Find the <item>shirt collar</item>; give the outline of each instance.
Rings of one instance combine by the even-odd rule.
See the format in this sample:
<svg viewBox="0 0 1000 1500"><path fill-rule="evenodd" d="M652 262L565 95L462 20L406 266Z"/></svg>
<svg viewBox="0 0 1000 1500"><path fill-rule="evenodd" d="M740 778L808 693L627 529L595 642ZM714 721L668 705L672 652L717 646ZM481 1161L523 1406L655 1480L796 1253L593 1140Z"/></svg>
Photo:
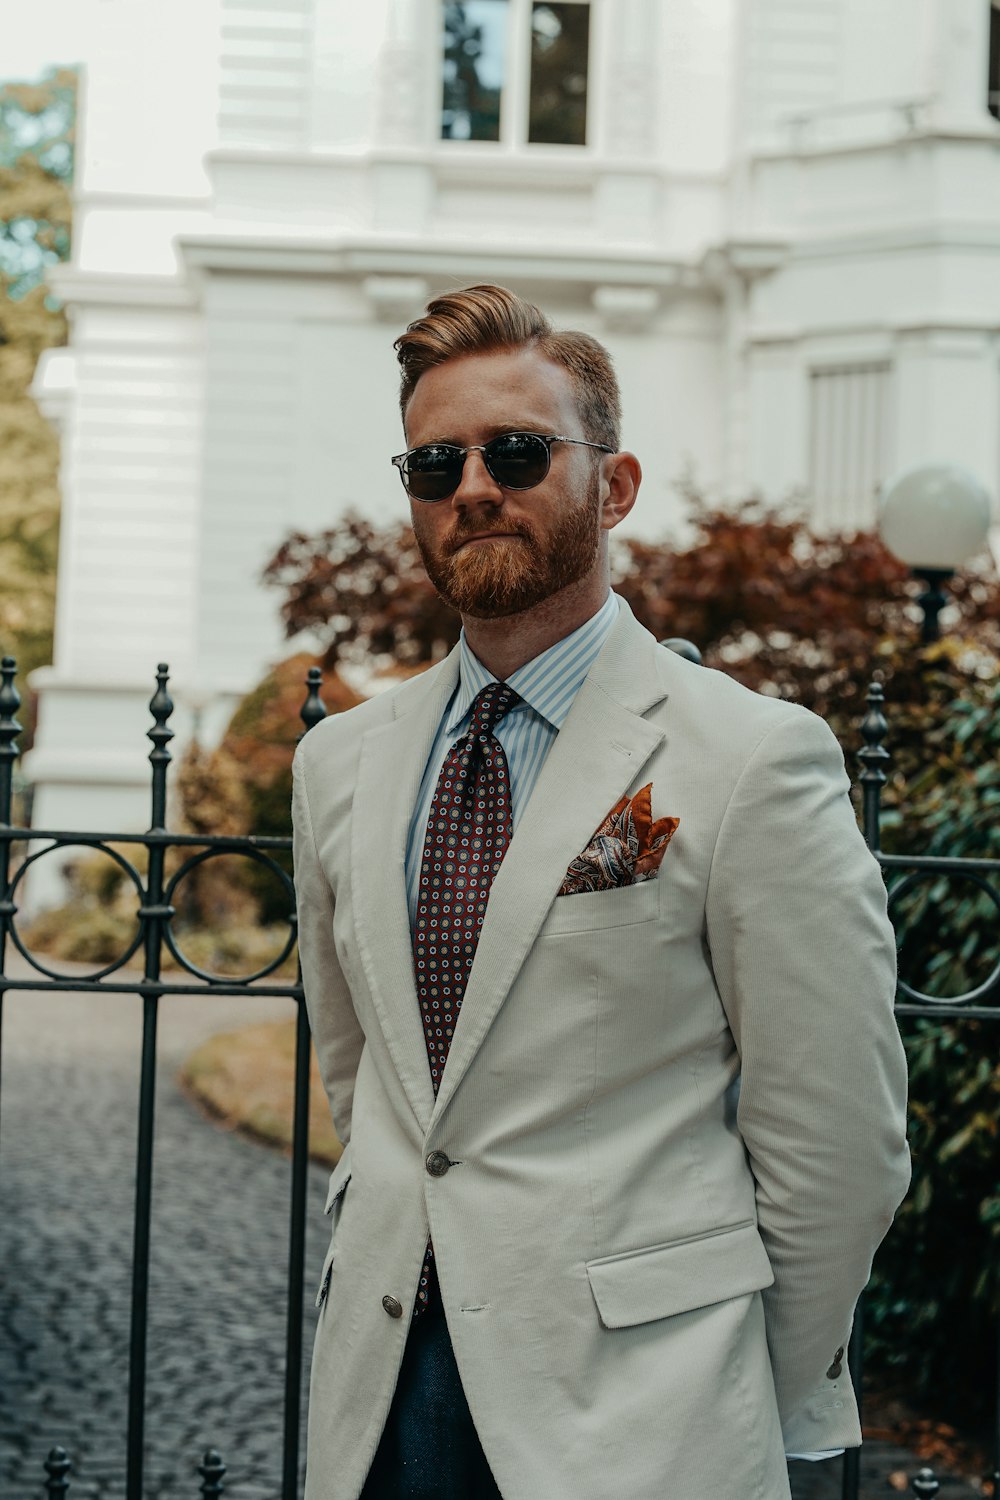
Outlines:
<svg viewBox="0 0 1000 1500"><path fill-rule="evenodd" d="M512 673L508 681L528 706L557 730L561 729L577 694L619 615L618 596L610 592L602 607L584 624ZM468 645L463 628L459 644L459 683L450 707L446 728L450 736L460 731L476 696L488 684L497 680L478 659Z"/></svg>

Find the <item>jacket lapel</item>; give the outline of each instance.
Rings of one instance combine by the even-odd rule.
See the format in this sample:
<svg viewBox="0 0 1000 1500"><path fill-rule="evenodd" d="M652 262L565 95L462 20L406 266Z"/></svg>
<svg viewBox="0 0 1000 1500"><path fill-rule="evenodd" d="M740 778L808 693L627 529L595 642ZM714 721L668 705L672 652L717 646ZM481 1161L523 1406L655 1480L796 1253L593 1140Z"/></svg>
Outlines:
<svg viewBox="0 0 1000 1500"><path fill-rule="evenodd" d="M446 660L393 696L393 721L368 730L362 741L352 809L352 886L356 934L368 984L392 1060L421 1129L425 1129L433 1108L434 1099L415 985L405 877L405 855L409 828L426 762L442 716L458 681L458 653L454 650Z"/></svg>
<svg viewBox="0 0 1000 1500"><path fill-rule="evenodd" d="M658 664L655 641L621 602L621 616L584 683L549 754L491 890L484 923L434 1111L436 1120L449 1103L517 976L558 891L571 859L580 852L609 810L638 777L648 759L664 740L665 731L648 723L642 716L667 696Z"/></svg>

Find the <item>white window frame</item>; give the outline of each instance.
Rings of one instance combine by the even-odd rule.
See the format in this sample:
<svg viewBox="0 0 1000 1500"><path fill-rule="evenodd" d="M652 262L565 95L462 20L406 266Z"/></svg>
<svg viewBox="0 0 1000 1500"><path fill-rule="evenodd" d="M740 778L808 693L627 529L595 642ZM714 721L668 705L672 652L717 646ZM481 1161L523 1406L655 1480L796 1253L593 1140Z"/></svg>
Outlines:
<svg viewBox="0 0 1000 1500"><path fill-rule="evenodd" d="M990 7L988 42L988 50L990 54L990 64L992 64L992 56L995 28L1000 27L1000 0L991 0ZM990 76L988 83L987 106L990 113L995 118L1000 119L1000 88L993 90L989 90L989 83L995 82L994 78ZM989 72L992 76L992 66Z"/></svg>
<svg viewBox="0 0 1000 1500"><path fill-rule="evenodd" d="M600 0L563 0L563 3L589 4L590 14L585 141L583 145L528 142L530 88L532 0L509 0L507 78L501 94L499 137L497 141L443 139L440 134L442 88L441 65L441 37L443 33L443 0L433 0L435 26L434 115L437 148L450 154L454 152L519 153L529 151L533 155L546 152L576 157L594 152L596 73L594 64L597 48Z"/></svg>

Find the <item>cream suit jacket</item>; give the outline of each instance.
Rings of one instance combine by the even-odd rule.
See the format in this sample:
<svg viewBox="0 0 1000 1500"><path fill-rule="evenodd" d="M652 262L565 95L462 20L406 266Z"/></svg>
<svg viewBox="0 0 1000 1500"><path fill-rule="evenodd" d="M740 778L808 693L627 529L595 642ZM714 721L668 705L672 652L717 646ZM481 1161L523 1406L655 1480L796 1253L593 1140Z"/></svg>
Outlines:
<svg viewBox="0 0 1000 1500"><path fill-rule="evenodd" d="M311 1378L306 1500L355 1500L363 1485L393 1394L428 1234L432 1235L454 1353L482 1445L505 1500L778 1500L789 1495L784 1453L857 1445L861 1436L849 1378L833 1361L849 1336L855 1302L908 1180L904 1059L893 1016L894 948L881 876L855 824L841 752L824 722L805 710L755 694L660 647L625 606L556 739L496 879L438 1098L434 1100L414 983L404 876L406 835L429 748L458 676L456 652L418 679L313 728L294 758L295 867L303 980L319 1063L345 1153L329 1184L331 1228ZM653 815L680 818L657 878L626 889L556 897L566 869L618 798L652 781ZM426 1170L432 1151L455 1163L442 1177ZM387 1315L384 1296L402 1303L403 1317Z"/></svg>

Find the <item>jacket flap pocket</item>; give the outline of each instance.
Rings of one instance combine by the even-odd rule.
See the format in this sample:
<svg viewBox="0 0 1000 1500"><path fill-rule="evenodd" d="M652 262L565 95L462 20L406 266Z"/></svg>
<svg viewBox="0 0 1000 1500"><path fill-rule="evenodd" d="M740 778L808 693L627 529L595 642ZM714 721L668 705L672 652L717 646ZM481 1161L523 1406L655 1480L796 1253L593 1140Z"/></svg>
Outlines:
<svg viewBox="0 0 1000 1500"><path fill-rule="evenodd" d="M334 1205L344 1192L351 1177L350 1152L350 1145L344 1148L340 1158L330 1177L324 1211L327 1215L331 1213Z"/></svg>
<svg viewBox="0 0 1000 1500"><path fill-rule="evenodd" d="M754 1224L749 1221L707 1234L593 1261L585 1266L601 1321L606 1328L634 1326L744 1295L773 1284L774 1276L764 1245Z"/></svg>

